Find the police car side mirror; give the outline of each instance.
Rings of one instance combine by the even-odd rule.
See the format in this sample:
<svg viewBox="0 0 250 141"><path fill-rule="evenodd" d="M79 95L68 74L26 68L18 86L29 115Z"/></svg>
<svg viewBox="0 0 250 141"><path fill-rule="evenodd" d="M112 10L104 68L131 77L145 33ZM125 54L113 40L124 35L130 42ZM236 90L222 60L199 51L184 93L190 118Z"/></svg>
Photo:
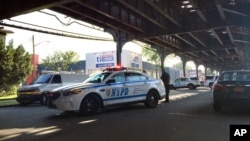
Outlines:
<svg viewBox="0 0 250 141"><path fill-rule="evenodd" d="M116 80L112 78L108 80L107 81L106 83L108 84L111 83L115 83L116 81Z"/></svg>

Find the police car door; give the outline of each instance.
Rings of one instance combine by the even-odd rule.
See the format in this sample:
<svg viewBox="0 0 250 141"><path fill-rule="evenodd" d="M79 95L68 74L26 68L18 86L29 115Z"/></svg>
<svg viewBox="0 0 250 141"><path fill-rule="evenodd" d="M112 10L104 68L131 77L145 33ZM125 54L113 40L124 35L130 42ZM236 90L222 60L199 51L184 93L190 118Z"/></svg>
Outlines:
<svg viewBox="0 0 250 141"><path fill-rule="evenodd" d="M124 72L120 72L113 75L110 80L112 79L112 82L107 84L106 90L106 94L107 96L104 100L104 104L107 105L122 103L123 103L124 99L124 97L128 96L129 90L125 83L125 76Z"/></svg>
<svg viewBox="0 0 250 141"><path fill-rule="evenodd" d="M181 79L182 78L179 78L175 80L173 84L174 84L174 87L180 87L181 85L181 81L180 83Z"/></svg>
<svg viewBox="0 0 250 141"><path fill-rule="evenodd" d="M147 92L149 88L150 83L147 80L146 76L143 75L139 73L131 72L125 72L126 78L126 87L128 87L129 91L128 95L126 100L129 102L136 101L145 100Z"/></svg>
<svg viewBox="0 0 250 141"><path fill-rule="evenodd" d="M181 78L181 87L184 87L188 85L188 79L186 78Z"/></svg>

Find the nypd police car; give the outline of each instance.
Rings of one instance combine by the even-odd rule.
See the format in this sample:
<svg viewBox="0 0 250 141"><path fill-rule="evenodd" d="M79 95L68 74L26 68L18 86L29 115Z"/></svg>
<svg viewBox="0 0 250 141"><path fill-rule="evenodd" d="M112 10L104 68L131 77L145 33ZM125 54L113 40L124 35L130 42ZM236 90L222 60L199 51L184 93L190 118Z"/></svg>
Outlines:
<svg viewBox="0 0 250 141"><path fill-rule="evenodd" d="M155 79L144 73L139 72L135 71L125 70L116 70L112 69L112 70L105 71L91 76L82 83L60 87L46 93L47 101L47 107L52 108L60 109L66 111L79 111L81 114L86 115L94 114L107 106L117 105L121 104L140 103L144 103L145 106L149 108L153 108L157 106L159 101L165 97L165 89L164 85L160 79Z"/></svg>

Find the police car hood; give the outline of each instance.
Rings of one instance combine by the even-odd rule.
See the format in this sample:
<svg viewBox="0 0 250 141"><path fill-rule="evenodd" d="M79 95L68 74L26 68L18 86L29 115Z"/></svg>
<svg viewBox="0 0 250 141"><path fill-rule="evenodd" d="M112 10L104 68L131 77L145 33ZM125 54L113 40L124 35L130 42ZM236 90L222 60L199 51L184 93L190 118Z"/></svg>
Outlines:
<svg viewBox="0 0 250 141"><path fill-rule="evenodd" d="M51 91L62 91L71 89L80 88L95 88L93 87L104 85L103 83L75 83L77 84L63 86L61 87L56 88Z"/></svg>

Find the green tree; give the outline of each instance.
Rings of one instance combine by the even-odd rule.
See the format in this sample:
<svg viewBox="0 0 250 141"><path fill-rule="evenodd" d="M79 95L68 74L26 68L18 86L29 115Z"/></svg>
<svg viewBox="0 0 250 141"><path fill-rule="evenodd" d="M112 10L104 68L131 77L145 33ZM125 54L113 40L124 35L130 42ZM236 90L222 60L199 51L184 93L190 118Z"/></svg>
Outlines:
<svg viewBox="0 0 250 141"><path fill-rule="evenodd" d="M152 48L148 49L150 48L147 46L146 46L142 48L142 53L145 58L146 56L147 61L154 63L156 66L156 67L160 67L160 57L156 50L157 49Z"/></svg>
<svg viewBox="0 0 250 141"><path fill-rule="evenodd" d="M181 70L183 70L183 62L179 62L175 64L174 63L173 68ZM185 69L188 70L192 70L192 67L188 65L186 65Z"/></svg>
<svg viewBox="0 0 250 141"><path fill-rule="evenodd" d="M161 66L161 65L160 61L161 63L160 57L156 50L157 49L151 48L149 50L149 46L144 46L142 49L142 54L145 58L146 56L147 61L151 62L151 63L155 64L156 70L156 75L157 77L157 73Z"/></svg>
<svg viewBox="0 0 250 141"><path fill-rule="evenodd" d="M177 62L179 63L173 64L173 68L181 70L183 70L183 63L181 62Z"/></svg>
<svg viewBox="0 0 250 141"><path fill-rule="evenodd" d="M4 91L8 92L14 86L16 86L23 82L32 71L31 56L28 52L27 53L22 45L20 45L16 48L13 47L13 40L11 40L7 46L5 46L3 40L0 40L0 87L0 93Z"/></svg>
<svg viewBox="0 0 250 141"><path fill-rule="evenodd" d="M66 71L71 63L72 64L73 64L78 62L79 60L79 56L76 52L72 51L60 52L62 51L57 51L52 55L48 56L44 59L42 59L42 64L46 67L52 69L50 70L59 71Z"/></svg>

